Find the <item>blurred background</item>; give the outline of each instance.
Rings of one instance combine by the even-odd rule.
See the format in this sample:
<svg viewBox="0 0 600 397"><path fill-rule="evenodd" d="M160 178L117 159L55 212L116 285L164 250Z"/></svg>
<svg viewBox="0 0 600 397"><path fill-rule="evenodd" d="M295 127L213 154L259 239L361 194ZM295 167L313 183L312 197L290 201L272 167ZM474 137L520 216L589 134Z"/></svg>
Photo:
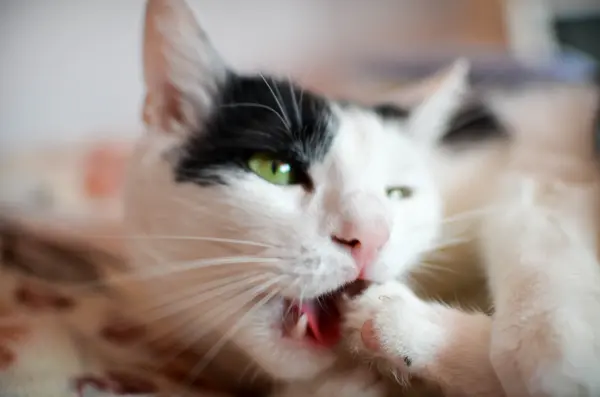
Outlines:
<svg viewBox="0 0 600 397"><path fill-rule="evenodd" d="M471 56L475 64L474 79L477 84L501 84L540 79L587 81L597 75L596 63L600 58L600 0L253 0L188 0L219 51L235 69L248 72L260 70L293 77L310 88L336 96L359 98L423 77L448 64L459 55ZM141 131L140 114L143 91L141 76L141 37L144 0L1 0L0 5L0 204L16 204L22 207L78 215L119 217L118 201L124 166L131 142Z"/></svg>

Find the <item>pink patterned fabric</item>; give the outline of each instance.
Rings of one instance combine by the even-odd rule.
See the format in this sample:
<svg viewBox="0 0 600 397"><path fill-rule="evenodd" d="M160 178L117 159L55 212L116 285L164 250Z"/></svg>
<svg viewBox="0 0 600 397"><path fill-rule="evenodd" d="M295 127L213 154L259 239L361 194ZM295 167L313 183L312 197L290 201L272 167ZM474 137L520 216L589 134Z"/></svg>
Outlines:
<svg viewBox="0 0 600 397"><path fill-rule="evenodd" d="M162 396L179 395L184 389L187 396L214 396L208 390L212 387L210 379L204 378L191 382L186 377L190 363L185 354L169 363L160 363L161 351L146 334L145 327L126 319L120 300L103 282L103 266L123 266L124 262L74 241L56 238L52 234L35 232L17 224L0 220L0 396L5 397L76 397L104 395L145 395Z"/></svg>

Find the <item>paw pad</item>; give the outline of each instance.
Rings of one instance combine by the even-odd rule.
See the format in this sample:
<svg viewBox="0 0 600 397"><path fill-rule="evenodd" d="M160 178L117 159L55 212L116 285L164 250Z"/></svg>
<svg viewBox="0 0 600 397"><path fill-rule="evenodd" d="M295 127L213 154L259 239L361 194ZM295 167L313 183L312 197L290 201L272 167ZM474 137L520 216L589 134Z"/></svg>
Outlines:
<svg viewBox="0 0 600 397"><path fill-rule="evenodd" d="M373 320L367 320L363 325L361 329L361 339L366 348L370 350L375 352L379 352L381 347L373 324Z"/></svg>

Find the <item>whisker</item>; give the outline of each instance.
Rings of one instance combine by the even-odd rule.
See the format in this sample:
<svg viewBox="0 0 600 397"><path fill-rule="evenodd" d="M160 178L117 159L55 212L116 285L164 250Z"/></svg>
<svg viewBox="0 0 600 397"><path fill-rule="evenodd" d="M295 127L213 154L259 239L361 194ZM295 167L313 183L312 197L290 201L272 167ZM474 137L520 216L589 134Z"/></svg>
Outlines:
<svg viewBox="0 0 600 397"><path fill-rule="evenodd" d="M487 206L485 207L479 208L472 210L464 211L443 219L441 224L448 224L460 221L469 219L474 217L486 215L500 210L499 208L491 206Z"/></svg>
<svg viewBox="0 0 600 397"><path fill-rule="evenodd" d="M237 291L242 287L250 285L254 282L268 278L267 274L249 278L244 278L235 282L227 282L217 286L209 290L203 290L195 289L196 294L191 293L185 294L187 296L180 296L171 302L165 301L162 305L155 307L149 307L147 311L157 311L166 306L170 309L168 313L160 313L155 317L145 316L145 320L149 323L158 321L168 317L199 305L211 299L221 297L229 293ZM243 287L240 291L244 292ZM207 311L205 314L211 312Z"/></svg>
<svg viewBox="0 0 600 397"><path fill-rule="evenodd" d="M225 293L220 293L201 300L193 299L192 304L185 305L189 307L181 309L182 316L168 322L168 326L154 331L145 338L139 343L151 343L163 339L172 334L176 334L176 340L184 341L189 340L191 341L181 345L179 349L172 354L161 361L162 365L175 358L198 340L209 334L213 328L198 325L199 318L196 314L182 312L186 309L205 302L210 299L213 299ZM227 308L231 306L235 307L235 311L225 311L221 305L217 305L208 311L203 313L201 320L206 320L208 314L218 313L218 316L211 316L210 319L215 321L213 325L218 324L226 320L240 310L239 299L250 300L256 298L260 293L255 292L256 288L252 289L241 289L236 296L237 300L224 307ZM150 320L155 323L170 316L180 311L176 310L167 315ZM231 292L232 288L226 292Z"/></svg>
<svg viewBox="0 0 600 397"><path fill-rule="evenodd" d="M160 301L156 301L151 305L146 305L139 308L139 310L148 311L153 311L174 303L180 302L185 299L191 297L199 298L206 295L214 290L218 290L218 293L212 296L219 296L242 285L267 277L269 273L262 273L254 272L253 273L238 275L216 279L216 280L201 285L201 294L197 296L199 287L195 285L194 288L187 288L183 291L179 291L161 297ZM184 310L189 307L184 307L180 310ZM253 275L259 273L258 277ZM157 320L163 317L155 319Z"/></svg>
<svg viewBox="0 0 600 397"><path fill-rule="evenodd" d="M190 375L192 380L199 375L214 358L235 333L243 326L249 317L253 315L255 311L259 309L274 297L281 289L277 289L268 294L262 299L251 307L226 333L222 336L204 356L202 360L193 368Z"/></svg>
<svg viewBox="0 0 600 397"><path fill-rule="evenodd" d="M436 264L435 264L428 262L421 262L417 268L415 270L416 272L425 271L429 271L431 275L438 275L434 273L433 274L430 272L438 272L440 271L449 273L454 274L459 274L459 272L451 268Z"/></svg>
<svg viewBox="0 0 600 397"><path fill-rule="evenodd" d="M254 103L247 103L239 102L241 103L225 104L220 106L223 107L253 107L262 108L270 111L274 113L282 122L287 128L290 128L289 122L284 119L284 117L277 112L277 111L270 107L262 104ZM271 89L269 85L269 88L273 94L274 95L273 91ZM276 99L280 107L281 107L278 100Z"/></svg>
<svg viewBox="0 0 600 397"><path fill-rule="evenodd" d="M449 239L441 243L430 248L430 251L433 251L459 245L465 243L469 242L473 239L471 238L458 238L454 239Z"/></svg>
<svg viewBox="0 0 600 397"><path fill-rule="evenodd" d="M182 240L201 241L218 242L235 244L255 246L266 248L277 248L274 246L269 244L256 242L247 240L232 239L228 238L212 237L196 236L174 235L160 235L125 235L121 236L117 235L89 235L89 237L97 239L117 239L140 240Z"/></svg>
<svg viewBox="0 0 600 397"><path fill-rule="evenodd" d="M88 283L83 283L70 288L75 291L96 288L103 285L118 286L122 286L134 282L142 281L185 272L195 270L226 265L232 266L246 264L257 264L276 263L282 260L278 258L238 256L239 257L233 257L211 258L192 261L164 263L145 267L141 270L135 269L122 274L105 278L100 281L96 281Z"/></svg>
<svg viewBox="0 0 600 397"><path fill-rule="evenodd" d="M178 313L183 313L187 309L203 303L210 299L224 295L229 292L235 291L240 284L248 287L245 289L242 288L236 296L238 298L253 299L262 292L257 288L248 291L249 286L246 285L260 279L258 276L253 278L247 278L235 284L223 283L225 288L210 296L206 297L206 291L194 299L187 301L185 307L180 306L173 310L169 313L151 318L145 315L140 316L143 324L150 325ZM189 326L194 324L199 317L191 313L187 313L187 315L182 316L173 321L168 322L169 327L160 328L146 335L138 341L138 346L160 340L175 332L178 332L178 339L182 340L189 332L194 334L198 331L198 327L193 327L190 332ZM160 362L164 365L185 350L184 348L172 356ZM216 306L203 314L205 318L207 313L211 313L223 308ZM258 287L268 284L264 283Z"/></svg>
<svg viewBox="0 0 600 397"><path fill-rule="evenodd" d="M180 334L180 339L186 340L189 333L194 339L190 338L190 342L182 346L179 350L162 362L162 366L169 361L174 359L197 341L200 340L214 330L214 326L219 324L225 321L238 312L242 310L243 304L241 305L239 301L243 299L246 302L251 301L281 280L280 276L257 286L241 294L236 295L236 297L225 306L225 309L232 307L236 310L224 310L223 305L217 305L212 310L205 312L201 318L203 322L210 320L212 326L204 327L200 327L201 330L198 334L198 327L193 327L190 331ZM187 328L189 324L195 324L198 318L196 317L184 319L185 321L172 328ZM271 298L280 291L278 289L267 295ZM214 312L219 312L220 315L212 317L205 316ZM249 310L245 315L250 314Z"/></svg>
<svg viewBox="0 0 600 397"><path fill-rule="evenodd" d="M265 84L268 88L276 102L281 112L282 118L285 118L286 122L284 122L284 124L290 131L291 127L291 123L280 100L269 83L268 84L267 80L262 73L258 74L260 75Z"/></svg>
<svg viewBox="0 0 600 397"><path fill-rule="evenodd" d="M280 282L284 278L280 276L267 281L249 290L244 290L243 293L236 294L232 299L227 301L225 304L216 306L212 309L204 313L201 319L204 323L209 323L213 326L226 320L238 311L247 303L253 300L273 286ZM197 329L194 330L194 336L196 340L200 339L207 335L213 328L209 326L203 326L204 331L200 333L197 333ZM231 311L223 310L230 308L235 309ZM210 317L206 315L210 313Z"/></svg>
<svg viewBox="0 0 600 397"><path fill-rule="evenodd" d="M302 128L302 118L297 100L295 93L294 86L291 80L291 78L288 74L288 87L289 89L293 107L294 107L294 111L296 115L297 122L300 129Z"/></svg>

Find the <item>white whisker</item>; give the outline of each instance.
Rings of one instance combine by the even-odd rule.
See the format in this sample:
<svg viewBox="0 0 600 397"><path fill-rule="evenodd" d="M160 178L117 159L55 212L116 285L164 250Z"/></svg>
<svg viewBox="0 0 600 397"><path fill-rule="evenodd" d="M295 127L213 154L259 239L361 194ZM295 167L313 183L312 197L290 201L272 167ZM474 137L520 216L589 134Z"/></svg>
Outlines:
<svg viewBox="0 0 600 397"><path fill-rule="evenodd" d="M261 284L241 294L236 295L234 299L230 300L227 305L217 305L207 312L204 313L200 319L204 322L210 319L211 326L192 327L191 331L178 334L181 339L186 340L189 333L193 340L185 345L168 360L174 359L182 352L197 341L202 339L213 330L215 325L219 324L228 319L243 308L244 304L251 301L280 281L282 277L278 277ZM199 317L193 317L191 320L188 318L182 323L172 328L186 328L190 323L195 324ZM278 293L279 289L267 294L270 299ZM214 317L207 317L207 314L211 314L218 311L219 315ZM248 316L252 308L243 315ZM223 310L232 307L236 310ZM244 303L240 302L243 297ZM199 328L203 331L198 332ZM253 308L257 306L255 304Z"/></svg>
<svg viewBox="0 0 600 397"><path fill-rule="evenodd" d="M189 297L195 297L194 301L198 303L197 299L217 290L213 297L220 296L240 286L246 285L258 280L268 277L269 273L252 272L252 273L219 278L208 283L203 283L200 285L194 285L194 288L187 288L182 291L177 291L164 297L159 301L155 301L152 305L140 307L139 310L157 310L165 306L180 302ZM183 306L180 311L189 308ZM255 273L260 275L254 276ZM199 290L202 292L198 295Z"/></svg>
<svg viewBox="0 0 600 397"><path fill-rule="evenodd" d="M97 287L103 284L114 285L125 285L132 282L148 280L169 275L181 273L194 270L226 265L255 264L277 263L282 259L269 257L264 258L260 257L231 257L213 258L175 263L173 262L144 267L143 271L136 270L119 275L106 278L99 282L80 284L73 288L74 290L81 289L87 289Z"/></svg>
<svg viewBox="0 0 600 397"><path fill-rule="evenodd" d="M90 235L91 238L100 239L116 239L139 240L184 240L199 241L218 242L235 244L256 246L266 248L276 248L275 246L264 243L262 243L246 240L215 237L192 236L178 235L160 235L125 235L121 236L117 235Z"/></svg>
<svg viewBox="0 0 600 397"><path fill-rule="evenodd" d="M483 216L500 210L496 207L487 206L487 207L478 208L476 209L462 212L443 219L441 224L448 224L464 220L470 219L474 217Z"/></svg>
<svg viewBox="0 0 600 397"><path fill-rule="evenodd" d="M294 86L292 82L290 77L288 75L288 85L292 102L298 125L298 128L302 129L302 115L301 115L299 107L295 93Z"/></svg>
<svg viewBox="0 0 600 397"><path fill-rule="evenodd" d="M419 272L426 273L433 276L437 276L436 272L446 272L452 274L458 274L460 273L451 268L427 262L421 262L414 272L421 273Z"/></svg>
<svg viewBox="0 0 600 397"><path fill-rule="evenodd" d="M235 291L241 286L246 285L258 280L258 278L250 280L244 280L244 283L237 283L224 290L207 297L202 294L194 299L190 299L167 314L150 318L143 318L148 324L155 323L178 313L183 314L175 321L173 320L169 321L169 327L162 328L160 332L155 332L151 334L152 338L156 340L163 338L172 333L177 332L177 339L184 340L191 336L195 340L199 340L198 333L199 329L207 330L202 327L195 327L188 328L190 324L194 325L198 319L198 315L194 313L185 311L201 304L209 300ZM235 305L239 305L240 297L244 300L249 300L253 299L262 292L262 289L265 284L272 285L267 282L249 290L242 288L236 295ZM227 319L230 315L223 311L222 305L217 305L202 314L202 319L205 320L208 314L217 312L222 315L218 317L216 324ZM203 337L211 331L209 327L205 334L199 333ZM176 358L176 354L171 358ZM259 290L258 294L255 290ZM226 304L226 308L230 306ZM223 312L227 315L223 316Z"/></svg>
<svg viewBox="0 0 600 397"><path fill-rule="evenodd" d="M453 239L449 239L434 246L430 248L430 251L433 251L455 246L466 243L472 241L472 238L457 238Z"/></svg>
<svg viewBox="0 0 600 397"><path fill-rule="evenodd" d="M206 367L214 358L231 338L245 323L255 312L257 310L261 308L277 294L281 290L277 289L268 294L246 311L234 325L222 336L204 356L202 360L191 370L191 379L193 379L206 368Z"/></svg>
<svg viewBox="0 0 600 397"><path fill-rule="evenodd" d="M285 126L289 128L289 122L281 115L274 109L266 105L264 105L256 103L245 103L239 102L241 103L237 103L221 105L221 107L251 107L262 108L270 111L274 113L282 122ZM272 89L271 92L273 92Z"/></svg>
<svg viewBox="0 0 600 397"><path fill-rule="evenodd" d="M286 119L285 120L284 124L287 128L289 131L291 128L291 123L280 100L269 83L268 84L267 80L262 73L258 75L260 75L265 84L268 88L277 104L281 112L282 118Z"/></svg>

